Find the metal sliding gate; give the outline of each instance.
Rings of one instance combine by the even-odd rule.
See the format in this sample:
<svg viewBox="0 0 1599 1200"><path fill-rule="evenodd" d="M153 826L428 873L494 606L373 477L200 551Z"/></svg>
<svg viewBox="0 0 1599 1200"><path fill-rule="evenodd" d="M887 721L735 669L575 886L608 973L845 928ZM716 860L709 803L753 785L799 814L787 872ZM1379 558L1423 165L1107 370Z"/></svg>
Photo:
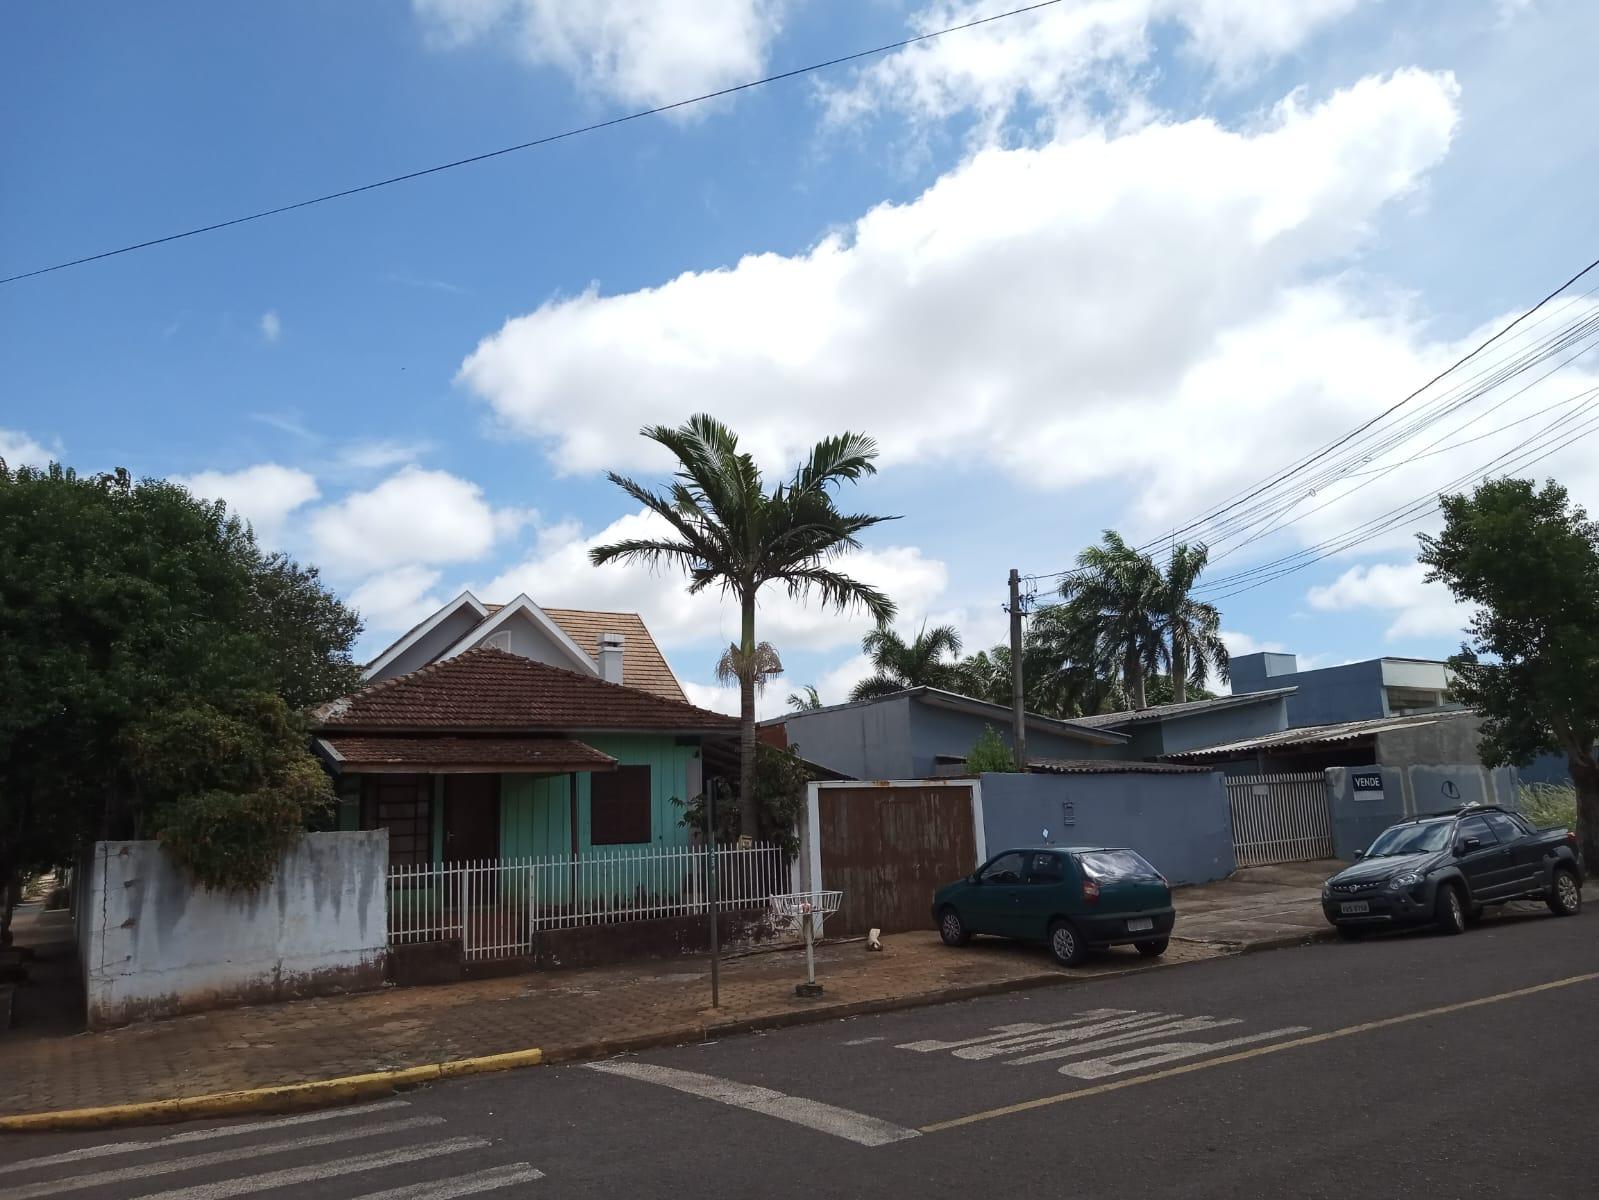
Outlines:
<svg viewBox="0 0 1599 1200"><path fill-rule="evenodd" d="M1227 780L1237 867L1245 867L1333 857L1333 840L1329 800L1323 772L1237 776Z"/></svg>

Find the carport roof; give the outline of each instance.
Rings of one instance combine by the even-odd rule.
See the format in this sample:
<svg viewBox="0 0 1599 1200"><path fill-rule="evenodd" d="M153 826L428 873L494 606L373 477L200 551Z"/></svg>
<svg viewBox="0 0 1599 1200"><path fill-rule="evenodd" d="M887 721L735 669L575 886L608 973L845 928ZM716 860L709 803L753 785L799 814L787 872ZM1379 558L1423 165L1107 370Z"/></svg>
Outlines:
<svg viewBox="0 0 1599 1200"><path fill-rule="evenodd" d="M1300 727L1247 739L1168 754L1166 759L1176 762L1219 759L1278 748L1309 747L1341 743L1395 729L1424 727L1442 721L1478 715L1471 710L1461 709L1400 717L1376 718L1317 726Z"/></svg>

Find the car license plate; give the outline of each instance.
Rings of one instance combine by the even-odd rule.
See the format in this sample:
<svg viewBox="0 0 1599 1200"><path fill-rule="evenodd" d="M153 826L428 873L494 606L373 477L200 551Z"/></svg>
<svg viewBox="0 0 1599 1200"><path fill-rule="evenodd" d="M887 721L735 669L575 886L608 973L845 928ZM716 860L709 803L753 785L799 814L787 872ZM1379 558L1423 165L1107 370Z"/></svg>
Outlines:
<svg viewBox="0 0 1599 1200"><path fill-rule="evenodd" d="M1340 913L1348 915L1369 913L1369 903L1365 901L1349 901L1340 903Z"/></svg>
<svg viewBox="0 0 1599 1200"><path fill-rule="evenodd" d="M1127 930L1130 932L1136 932L1152 930L1153 926L1153 918L1136 918L1127 920Z"/></svg>

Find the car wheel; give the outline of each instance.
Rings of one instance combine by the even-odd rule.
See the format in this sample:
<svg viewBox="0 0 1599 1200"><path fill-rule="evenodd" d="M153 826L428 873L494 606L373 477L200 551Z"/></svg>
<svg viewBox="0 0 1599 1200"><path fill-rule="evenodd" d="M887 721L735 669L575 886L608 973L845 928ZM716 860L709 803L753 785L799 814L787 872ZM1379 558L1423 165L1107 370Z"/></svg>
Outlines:
<svg viewBox="0 0 1599 1200"><path fill-rule="evenodd" d="M1138 953L1146 957L1158 957L1164 954L1169 947L1169 938L1156 939L1134 943Z"/></svg>
<svg viewBox="0 0 1599 1200"><path fill-rule="evenodd" d="M1559 868L1555 871L1551 889L1546 902L1551 912L1558 916L1574 916L1580 911L1582 899L1581 890L1574 873L1566 868Z"/></svg>
<svg viewBox="0 0 1599 1200"><path fill-rule="evenodd" d="M1445 884L1439 888L1436 902L1435 919L1435 927L1438 932L1449 935L1458 935L1466 930L1466 907L1459 888L1451 884Z"/></svg>
<svg viewBox="0 0 1599 1200"><path fill-rule="evenodd" d="M1058 919L1049 926L1049 946L1051 953L1058 963L1065 966L1074 966L1081 962L1086 951L1080 936L1072 924L1064 919Z"/></svg>
<svg viewBox="0 0 1599 1200"><path fill-rule="evenodd" d="M1337 935L1343 940L1354 941L1364 938L1367 932L1366 928L1348 925L1336 925Z"/></svg>
<svg viewBox="0 0 1599 1200"><path fill-rule="evenodd" d="M945 907L940 914L939 930L942 941L947 945L958 947L968 943L971 935L958 913L953 907Z"/></svg>
<svg viewBox="0 0 1599 1200"><path fill-rule="evenodd" d="M1469 926L1474 926L1478 924L1483 920L1485 913L1485 906L1478 904L1474 904L1469 907L1466 912L1466 920Z"/></svg>

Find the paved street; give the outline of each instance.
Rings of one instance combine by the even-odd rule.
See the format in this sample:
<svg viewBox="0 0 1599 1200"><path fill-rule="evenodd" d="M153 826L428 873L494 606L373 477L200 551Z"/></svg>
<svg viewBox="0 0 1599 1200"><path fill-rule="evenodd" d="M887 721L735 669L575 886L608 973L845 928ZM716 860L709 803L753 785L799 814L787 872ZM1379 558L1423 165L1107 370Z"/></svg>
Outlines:
<svg viewBox="0 0 1599 1200"><path fill-rule="evenodd" d="M1067 1194L1091 1196L1574 1196L1591 1194L1590 1144L1599 1102L1585 1081L1599 1054L1599 916L1564 921L1537 915L1492 920L1462 937L1398 936L1355 944L1321 944L931 1008L865 1017L573 1066L470 1079L352 1108L222 1125L172 1126L108 1133L11 1136L0 1142L0 1200L55 1197L206 1200L263 1193L312 1198L499 1196L942 1196Z"/></svg>

